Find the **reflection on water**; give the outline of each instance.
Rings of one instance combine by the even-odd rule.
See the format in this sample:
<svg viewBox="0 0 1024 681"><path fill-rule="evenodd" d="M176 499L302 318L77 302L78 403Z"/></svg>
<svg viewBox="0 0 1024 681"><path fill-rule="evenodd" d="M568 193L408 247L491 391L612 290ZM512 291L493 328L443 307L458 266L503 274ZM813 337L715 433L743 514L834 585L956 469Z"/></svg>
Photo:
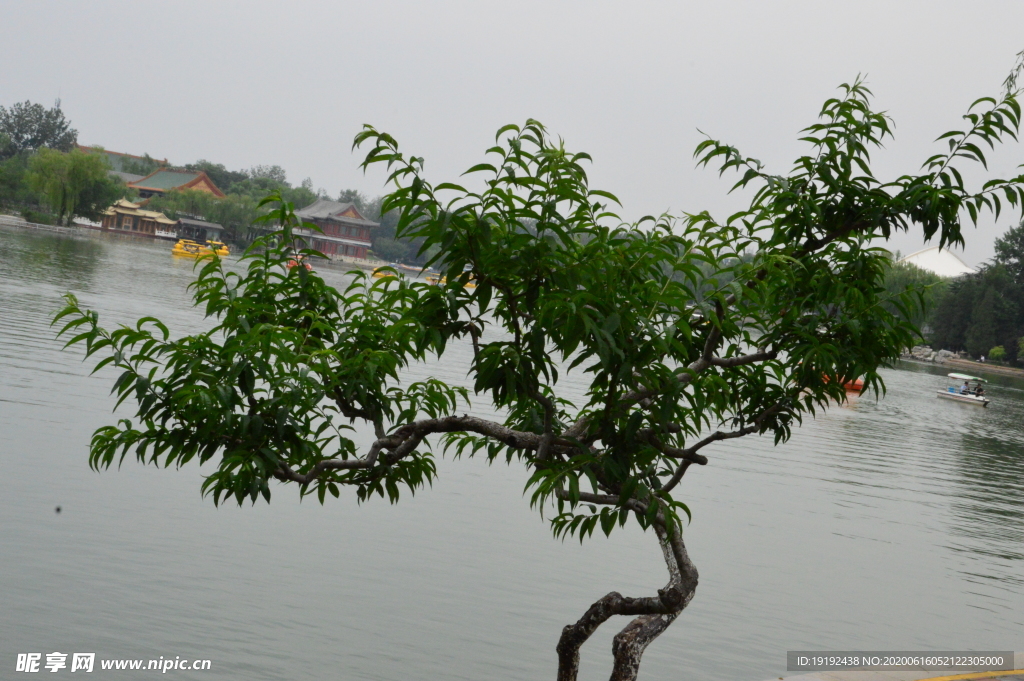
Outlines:
<svg viewBox="0 0 1024 681"><path fill-rule="evenodd" d="M21 240L5 239L0 240L0 262L4 263L3 276L24 281L49 281L64 280L69 289L88 286L103 255L104 245L95 239L83 238L70 238L41 231Z"/></svg>
<svg viewBox="0 0 1024 681"><path fill-rule="evenodd" d="M653 539L634 529L580 545L555 541L521 496L525 476L519 468L441 460L436 485L401 503L297 502L293 489L275 488L273 507L217 508L199 497L199 470L163 471L131 464L99 475L86 468L90 431L112 419L109 372L90 377L78 351L62 353L47 319L70 289L109 325L153 313L181 334L201 327L201 317L187 302L193 262L172 260L168 244L91 235L75 238L0 228L0 498L0 665L12 664L15 652L94 651L101 657L200 657L214 660L209 679L291 679L552 678L558 632L608 590L648 596L665 581ZM992 380L988 410L935 399L934 390L943 384L941 368L907 365L885 373L890 392L880 401L866 395L805 424L787 445L775 448L768 439L729 441L710 454L711 464L689 473L680 490L695 515L686 534L702 583L690 608L645 654L645 677L751 681L782 676L787 649L1018 649L1024 620L1024 383L1003 377ZM465 381L466 349L457 347L443 363L412 367L410 379L433 375L455 382ZM611 628L584 649L583 679L607 676ZM345 275L328 268L324 277L340 286Z"/></svg>

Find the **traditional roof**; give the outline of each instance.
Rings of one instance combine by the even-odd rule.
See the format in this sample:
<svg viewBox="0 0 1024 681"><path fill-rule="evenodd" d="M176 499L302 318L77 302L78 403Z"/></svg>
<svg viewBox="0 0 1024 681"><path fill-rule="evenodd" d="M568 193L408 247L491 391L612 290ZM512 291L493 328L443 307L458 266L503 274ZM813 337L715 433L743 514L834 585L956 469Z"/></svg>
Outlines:
<svg viewBox="0 0 1024 681"><path fill-rule="evenodd" d="M140 175L117 171L109 171L110 175L117 177L124 181L125 183L130 184L134 182L143 178L145 176Z"/></svg>
<svg viewBox="0 0 1024 681"><path fill-rule="evenodd" d="M126 160L141 161L146 161L145 157L123 153L110 151L97 146L92 147L78 144L77 147L83 151L95 153L101 153L105 155L109 163L111 168L119 173L123 172L122 162ZM168 160L149 159L158 165L163 166L168 166Z"/></svg>
<svg viewBox="0 0 1024 681"><path fill-rule="evenodd" d="M159 169L135 182L130 183L131 187L141 190L147 190L161 193L173 190L196 189L203 189L218 197L225 197L224 193L218 189L204 171L194 171L166 168Z"/></svg>
<svg viewBox="0 0 1024 681"><path fill-rule="evenodd" d="M948 250L935 246L910 254L897 262L908 263L943 277L956 277L976 272L976 270L968 266L957 256Z"/></svg>
<svg viewBox="0 0 1024 681"><path fill-rule="evenodd" d="M193 227L224 229L221 224L190 218L182 218L177 221L182 224Z"/></svg>
<svg viewBox="0 0 1024 681"><path fill-rule="evenodd" d="M140 204L136 204L131 202L126 199L120 199L103 213L105 215L112 215L117 214L138 216L144 219L154 221L161 224L166 224L170 225L177 224L176 220L168 219L162 212L144 210L140 208Z"/></svg>
<svg viewBox="0 0 1024 681"><path fill-rule="evenodd" d="M295 212L296 216L301 219L311 220L316 219L329 220L372 227L378 226L378 224L363 217L353 203L343 203L321 198L310 205Z"/></svg>

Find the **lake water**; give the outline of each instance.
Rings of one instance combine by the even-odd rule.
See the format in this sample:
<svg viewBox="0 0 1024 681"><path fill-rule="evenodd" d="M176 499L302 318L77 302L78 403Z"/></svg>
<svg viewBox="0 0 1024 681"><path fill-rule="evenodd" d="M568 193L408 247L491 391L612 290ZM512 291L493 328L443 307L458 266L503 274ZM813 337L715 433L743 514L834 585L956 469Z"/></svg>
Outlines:
<svg viewBox="0 0 1024 681"><path fill-rule="evenodd" d="M80 350L62 352L47 319L72 290L109 325L153 314L183 333L201 328L201 316L188 302L191 263L171 260L170 245L97 235L72 238L0 227L0 671L10 678L17 652L95 652L98 658L202 658L212 660L212 671L183 674L208 679L318 680L323 679L553 679L557 635L596 599L613 589L634 596L652 595L666 580L656 541L635 528L580 543L557 541L523 497L524 469L472 460L441 461L435 485L393 506L377 498L359 507L351 493L322 507L278 485L271 505L219 508L200 496L201 469L163 470L127 461L121 469L95 473L86 464L91 431L111 422L113 371L90 376ZM1024 650L1024 383L994 378L988 410L935 399L942 370L912 364L884 373L890 391L881 401L862 396L809 422L783 447L749 437L708 451L712 463L689 473L680 492L694 514L685 536L702 578L693 604L646 653L641 678L756 681L785 675L786 649ZM582 679L608 678L611 638L625 618L607 624L583 650ZM465 352L448 362L415 368L410 374L464 381ZM324 277L340 285L344 275L329 270Z"/></svg>

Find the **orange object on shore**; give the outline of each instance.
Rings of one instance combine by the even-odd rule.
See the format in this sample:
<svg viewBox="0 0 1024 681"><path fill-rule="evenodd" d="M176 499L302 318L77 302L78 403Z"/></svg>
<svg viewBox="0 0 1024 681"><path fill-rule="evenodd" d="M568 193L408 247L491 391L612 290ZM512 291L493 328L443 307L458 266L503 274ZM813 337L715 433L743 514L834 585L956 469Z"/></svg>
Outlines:
<svg viewBox="0 0 1024 681"><path fill-rule="evenodd" d="M853 380L843 380L843 386L845 390L851 392L855 391L860 392L864 386L863 380L858 378ZM823 374L822 378L825 383L831 382L828 376Z"/></svg>

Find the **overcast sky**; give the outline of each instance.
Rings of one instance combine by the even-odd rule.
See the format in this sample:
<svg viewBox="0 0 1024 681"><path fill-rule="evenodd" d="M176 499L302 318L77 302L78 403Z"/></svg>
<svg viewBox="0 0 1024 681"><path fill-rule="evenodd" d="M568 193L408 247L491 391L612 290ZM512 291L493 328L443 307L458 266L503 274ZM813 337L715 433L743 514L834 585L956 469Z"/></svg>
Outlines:
<svg viewBox="0 0 1024 681"><path fill-rule="evenodd" d="M333 195L349 187L374 195L383 193L381 173L362 174L350 142L364 122L394 134L407 151L426 157L430 180L447 180L479 161L500 125L534 117L565 139L570 148L593 155L592 185L619 195L629 220L650 213L709 210L723 218L741 202L712 171L695 169L691 154L703 131L784 172L802 149L796 138L839 84L866 72L878 106L895 118L897 138L875 160L881 178L914 171L937 147L931 140L958 125L964 109L978 96L995 95L1024 43L1024 2L663 2L386 2L382 1L194 2L0 0L0 106L28 99L48 104L59 96L83 143L185 163L204 158L237 169L259 164L280 164L294 184L307 177ZM992 256L992 239L1012 225L1013 217L967 231L964 258L972 266ZM1022 147L1014 144L997 156L993 171L1009 175L1024 158ZM909 252L924 247L918 234L894 239L891 248Z"/></svg>

